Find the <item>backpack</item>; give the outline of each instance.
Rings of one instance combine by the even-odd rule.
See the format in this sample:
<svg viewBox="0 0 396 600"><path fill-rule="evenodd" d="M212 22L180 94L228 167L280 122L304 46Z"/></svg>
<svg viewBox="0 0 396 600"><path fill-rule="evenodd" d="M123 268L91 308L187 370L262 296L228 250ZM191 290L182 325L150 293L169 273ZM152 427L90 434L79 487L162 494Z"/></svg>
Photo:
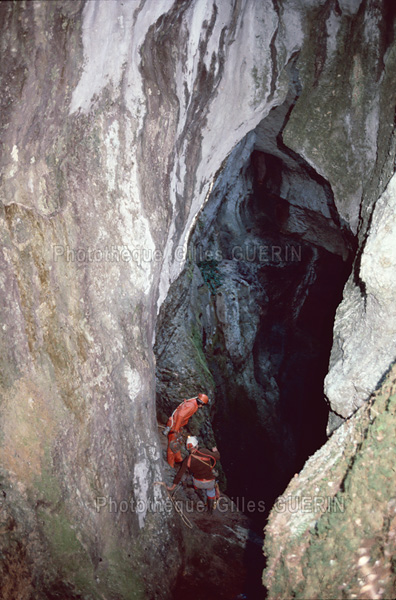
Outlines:
<svg viewBox="0 0 396 600"><path fill-rule="evenodd" d="M198 450L195 453L190 455L187 462L187 467L190 468L191 462L193 456L198 460L207 466L211 467L212 472L217 462L215 458L215 457L204 454ZM200 453L200 456L205 458L200 458L196 455ZM213 465L210 464L211 461L214 461Z"/></svg>

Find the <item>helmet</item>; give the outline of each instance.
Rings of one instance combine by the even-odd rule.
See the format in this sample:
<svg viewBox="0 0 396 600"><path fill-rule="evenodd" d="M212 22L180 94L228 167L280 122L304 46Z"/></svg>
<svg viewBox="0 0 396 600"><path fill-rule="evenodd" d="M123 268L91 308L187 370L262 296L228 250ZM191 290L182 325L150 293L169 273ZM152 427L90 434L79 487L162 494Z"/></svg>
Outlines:
<svg viewBox="0 0 396 600"><path fill-rule="evenodd" d="M199 392L197 399L200 404L207 404L209 403L209 399L207 395L200 393Z"/></svg>
<svg viewBox="0 0 396 600"><path fill-rule="evenodd" d="M188 436L186 441L186 445L187 449L194 448L198 446L198 441L197 437L193 436Z"/></svg>

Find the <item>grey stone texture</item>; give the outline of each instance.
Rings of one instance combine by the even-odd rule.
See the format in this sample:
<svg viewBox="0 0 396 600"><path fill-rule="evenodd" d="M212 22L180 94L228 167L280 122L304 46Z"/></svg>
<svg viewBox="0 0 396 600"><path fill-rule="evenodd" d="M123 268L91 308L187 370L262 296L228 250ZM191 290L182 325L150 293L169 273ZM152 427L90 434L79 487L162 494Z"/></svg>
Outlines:
<svg viewBox="0 0 396 600"><path fill-rule="evenodd" d="M156 425L153 341L158 310L184 266L188 236L227 156L275 107L284 104L291 86L290 65L294 60L301 89L281 135L284 143L330 183L342 230L358 233L362 257L345 291L355 332L362 317L392 316L391 301L374 275L378 268L369 255L389 239L380 222L391 202L389 188L371 225L371 210L391 179L394 162L394 87L395 55L393 13L386 2L368 0L359 7L357 2L296 1L178 2L171 0L1 2L0 129L1 400L0 417L1 553L2 598L81 598L87 599L168 598L184 567L184 532L175 512L149 512L150 501L167 499L163 488L153 484L165 476ZM327 391L337 413L345 415L356 405L356 383L349 384L350 367L338 368L339 357L334 354L336 389L346 389L342 409L338 392ZM379 353L381 335L392 340L391 323L385 333L382 318L365 329L362 347L377 338L370 351ZM335 353L345 337L340 313L335 325ZM379 370L361 386L358 404L381 374ZM296 232L304 228L302 212L292 218ZM355 275L367 282L367 309L362 302L364 292ZM241 345L228 345L235 358L241 357ZM120 510L120 502L132 503L141 509ZM383 365L392 358L386 351L378 362ZM382 313L372 307L379 301Z"/></svg>

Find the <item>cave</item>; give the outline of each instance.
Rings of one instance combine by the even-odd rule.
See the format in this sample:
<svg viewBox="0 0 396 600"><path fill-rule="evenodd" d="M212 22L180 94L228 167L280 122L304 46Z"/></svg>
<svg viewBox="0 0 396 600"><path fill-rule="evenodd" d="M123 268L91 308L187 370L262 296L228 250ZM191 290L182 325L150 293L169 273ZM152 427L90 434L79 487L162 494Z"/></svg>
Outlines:
<svg viewBox="0 0 396 600"><path fill-rule="evenodd" d="M170 289L160 312L156 330L157 416L164 427L167 417L184 397L192 397L200 391L210 394L213 403L205 418L193 416L188 427L204 447L218 446L221 456L219 479L222 491L249 520L252 535L260 535L275 501L307 460L325 443L332 428L328 402L324 394L324 380L328 371L335 314L352 267L356 246L355 235L338 214L330 184L303 159L282 143L282 128L298 94L296 85L284 105L275 108L236 147L222 166L205 205L199 213L189 241L186 266ZM264 560L252 543L246 552L250 557L248 595L257 594ZM185 581L177 588L181 595L191 591Z"/></svg>
<svg viewBox="0 0 396 600"><path fill-rule="evenodd" d="M214 399L208 422L195 423L192 428L203 444L215 441L221 452L223 489L252 520L256 531L262 530L274 501L311 455L327 441L329 409L323 390L332 345L335 311L342 298L342 291L350 273L356 246L354 235L337 213L330 185L305 160L286 148L281 139L282 127L297 96L296 87L284 105L273 109L237 146L218 175L211 194L199 215L189 243L187 266L170 290L159 317L156 334L157 382L157 411L160 421L176 404L174 395L184 391L192 396L205 383ZM186 344L169 343L173 335L178 341L181 334L201 349L205 365L213 380L200 378L201 364L186 352ZM184 292L190 286L198 289L186 305Z"/></svg>
<svg viewBox="0 0 396 600"><path fill-rule="evenodd" d="M396 229L395 6L386 0L20 0L0 1L0 134L0 597L5 600L165 600L189 597L199 600L342 598L372 600L396 597L396 504L394 435L396 411ZM175 471L166 462L165 421L183 398L192 398L202 389L213 401L192 416L187 427L203 446L220 448L217 475L221 496L212 514L202 510L188 478L171 492Z"/></svg>
<svg viewBox="0 0 396 600"><path fill-rule="evenodd" d="M328 366L333 339L333 324L336 309L342 297L342 291L350 273L353 255L350 232L339 230L334 236L338 243L344 237L343 256L338 246L335 250L323 246L321 236L330 240L337 223L324 223L307 201L302 211L312 216L312 230L305 231L306 239L287 225L290 204L281 195L282 161L254 149L244 174L251 180L251 192L233 209L238 210L242 230L234 241L228 227L227 201L221 206L217 233L218 245L225 260L234 260L236 264L232 274L227 264L225 277L236 275L235 302L244 297L237 289L248 284L259 315L253 347L236 360L229 356L222 329L227 327L227 323L218 323L220 330L214 340L203 339L203 347L207 349L207 359L216 383L216 401L213 424L216 437L223 452L223 463L227 475L228 493L233 497L265 502L268 509L293 475L300 470L304 462L327 440L328 405L324 397L323 385ZM268 175L260 181L257 163L265 164ZM247 352L251 353L252 367L244 375ZM254 327L253 320L240 326L244 336L243 327ZM290 190L294 190L292 175L289 179ZM208 242L206 250L210 257L212 251ZM218 261L218 270L222 274L222 262ZM320 182L324 190L328 192L324 182ZM305 194L303 185L298 193ZM220 286L216 293L223 294Z"/></svg>

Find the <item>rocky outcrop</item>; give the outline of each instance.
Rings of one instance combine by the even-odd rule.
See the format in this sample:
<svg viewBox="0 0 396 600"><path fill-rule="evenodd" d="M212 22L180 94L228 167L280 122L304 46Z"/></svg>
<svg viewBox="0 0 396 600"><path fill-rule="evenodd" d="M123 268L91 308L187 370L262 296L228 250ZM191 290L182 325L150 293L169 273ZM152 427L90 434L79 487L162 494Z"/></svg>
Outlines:
<svg viewBox="0 0 396 600"><path fill-rule="evenodd" d="M394 218L388 213L393 202L394 141L393 118L394 101L389 101L392 85L388 77L394 66L394 13L387 13L389 5L368 3L355 12L349 24L351 53L348 58L336 53L325 55L317 67L319 75L317 90L305 98L305 105L297 103L283 136L284 141L318 166L318 170L330 181L340 215L356 228L359 242L356 259L335 318L334 341L325 388L332 411L329 422L329 433L338 427L329 440L306 464L304 468L292 481L274 506L266 532L265 549L269 564L263 578L269 597L322 598L388 598L395 594L394 568L391 557L394 553L394 483L391 432L393 427L394 369L394 311L388 294L392 288L388 274L394 259L393 244L390 239ZM342 65L343 74L348 60L353 62L354 66L349 77L340 76L341 85L332 92L333 99L319 91L331 68L333 76ZM360 213L350 211L336 188L344 187L346 198L361 186ZM345 86L353 90L350 100L336 105L345 93ZM327 29L340 18L330 11L327 15ZM365 36L370 40L369 53L359 45ZM344 111L350 101L354 117L349 120ZM344 142L339 126L343 121L346 125ZM342 31L342 21L338 21L336 38ZM335 158L340 155L346 158L341 163ZM372 116L363 116L368 107ZM345 161L354 168L345 169ZM351 146L353 153L344 152Z"/></svg>
<svg viewBox="0 0 396 600"><path fill-rule="evenodd" d="M331 369L326 378L325 388L334 412L344 417L350 416L366 401L372 390L378 385L389 366L396 359L396 309L394 303L395 284L393 275L396 262L395 225L393 217L395 209L396 195L396 179L394 175L388 186L375 205L367 237L354 273L354 282L350 281L343 301L338 308L334 330L335 338L331 359Z"/></svg>
<svg viewBox="0 0 396 600"><path fill-rule="evenodd" d="M386 325L380 325L377 311L366 307L366 301L376 303L377 290L371 284L370 299L366 298L364 278L366 271L361 269L362 253L371 230L372 207L385 190L394 170L395 137L394 132L394 84L391 77L395 63L394 26L394 9L387 3L368 2L366 6L358 2L340 4L332 8L328 2L316 10L318 29L313 33L299 58L303 60L310 53L312 57L300 72L302 91L283 132L283 142L306 159L330 184L341 223L347 222L360 241L354 268L344 292L345 300L337 312L330 368L325 387L330 406L336 415L330 421L330 431L339 421L336 416L348 417L366 400L394 358L393 352L385 349L395 334L391 320L386 318ZM383 331L385 337L384 342L373 343L371 338L381 339ZM376 236L375 225L372 233Z"/></svg>
<svg viewBox="0 0 396 600"><path fill-rule="evenodd" d="M309 459L301 472L295 476L273 507L266 530L265 549L269 561L262 580L268 589L268 597L272 599L291 597L302 599L319 597L324 599L343 598L379 599L393 597L396 584L394 561L396 546L396 491L394 473L395 455L394 438L395 416L395 367L393 366L384 383L356 413L339 428L319 451Z"/></svg>

